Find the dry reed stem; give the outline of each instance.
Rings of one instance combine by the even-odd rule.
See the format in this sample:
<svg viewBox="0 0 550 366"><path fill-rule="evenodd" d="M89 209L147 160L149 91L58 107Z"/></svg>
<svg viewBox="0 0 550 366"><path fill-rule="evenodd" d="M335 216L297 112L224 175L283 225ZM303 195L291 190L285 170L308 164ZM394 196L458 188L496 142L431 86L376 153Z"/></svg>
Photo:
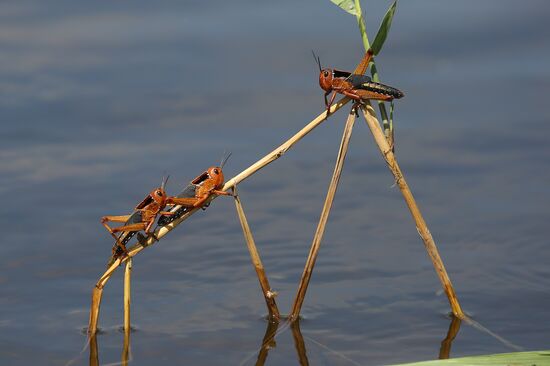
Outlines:
<svg viewBox="0 0 550 366"><path fill-rule="evenodd" d="M394 177L395 181L401 192L406 202L416 224L417 230L423 241L426 249L444 289L449 301L453 314L463 320L465 316L461 308L453 287L440 256L433 238L421 213L392 151L382 131L378 120L370 102L366 107L362 108L365 119L379 148L381 153Z"/></svg>
<svg viewBox="0 0 550 366"><path fill-rule="evenodd" d="M280 314L275 299L275 293L272 291L256 246L246 217L239 197L235 185L234 189L235 195L235 203L237 212L251 259L259 280L269 314L270 321L278 321L280 318Z"/></svg>
<svg viewBox="0 0 550 366"><path fill-rule="evenodd" d="M130 320L131 292L131 281L132 261L131 257L126 263L125 269L124 280L124 330L129 332L131 328Z"/></svg>
<svg viewBox="0 0 550 366"><path fill-rule="evenodd" d="M301 130L274 150L240 173L225 183L223 190L226 191L244 180L270 163L276 160L285 154L290 148L313 130L313 129L326 120L327 115L326 110L313 120ZM349 102L349 98L345 97L336 102L331 106L329 115L331 115Z"/></svg>
<svg viewBox="0 0 550 366"><path fill-rule="evenodd" d="M88 330L88 334L95 334L97 330L97 326L103 288L119 265L136 255L144 249L159 240L197 211L200 208L196 208L189 211L169 224L165 226L157 228L152 236L148 237L144 244L139 243L130 248L127 256L123 258L118 258L114 262L105 272L96 283L93 291ZM279 158L295 144L308 134L315 128L323 122L331 115L349 102L349 98L345 97L332 104L328 115L326 110L323 112L293 136L286 141L277 148L225 183L222 190L226 191L232 188L236 185L249 177L262 168ZM212 195L211 200L216 199Z"/></svg>
<svg viewBox="0 0 550 366"><path fill-rule="evenodd" d="M333 174L315 234L312 243L310 251L307 259L289 319L294 320L298 319L299 315L316 260L321 243L325 228L335 195L343 167L351 136L353 125L355 121L355 113L353 110L348 116L344 130Z"/></svg>
<svg viewBox="0 0 550 366"><path fill-rule="evenodd" d="M103 289L103 287L97 287L97 284L93 289L92 295L92 299L90 313L88 330L88 334L95 335L97 331L97 326L100 308Z"/></svg>

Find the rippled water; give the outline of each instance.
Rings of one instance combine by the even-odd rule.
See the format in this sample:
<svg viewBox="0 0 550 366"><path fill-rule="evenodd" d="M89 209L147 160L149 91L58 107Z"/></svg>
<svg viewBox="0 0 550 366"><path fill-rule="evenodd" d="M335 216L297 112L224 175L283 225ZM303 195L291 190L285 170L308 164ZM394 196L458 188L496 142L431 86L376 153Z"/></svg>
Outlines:
<svg viewBox="0 0 550 366"><path fill-rule="evenodd" d="M395 106L397 156L433 234L465 311L486 328L485 332L464 322L451 345L452 332L448 304L404 203L362 120L356 123L345 168L307 296L299 329L280 324L275 341L261 351L267 328L266 311L231 198L222 197L134 259L130 364L252 365L266 356L266 364L356 365L387 364L438 358L441 352L456 356L548 348L550 311L549 255L550 114L545 101L550 90L549 7L544 1L508 2L496 1L448 3L400 2L392 31L378 62L383 81L407 93ZM83 330L87 325L91 289L105 268L112 242L98 220L105 214L125 214L170 172L169 193L176 193L207 166L217 163L225 149L234 153L225 170L227 178L235 175L300 129L323 109L311 48L319 54L324 64L351 70L362 53L355 21L329 2L209 2L198 5L175 2L90 3L25 1L0 4L0 184L2 244L0 248L0 362L7 365L93 363ZM281 312L290 309L330 179L346 114L340 111L284 156L239 186L240 195ZM120 362L124 347L122 324L122 276L119 270L105 287L96 348L100 364ZM369 31L373 35L387 5L364 0Z"/></svg>

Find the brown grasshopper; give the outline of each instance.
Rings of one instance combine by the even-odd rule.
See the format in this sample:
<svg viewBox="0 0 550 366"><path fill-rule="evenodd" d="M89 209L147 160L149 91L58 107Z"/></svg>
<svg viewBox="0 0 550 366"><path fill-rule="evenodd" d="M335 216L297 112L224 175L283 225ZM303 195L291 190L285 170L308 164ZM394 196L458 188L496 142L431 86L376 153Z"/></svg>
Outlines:
<svg viewBox="0 0 550 366"><path fill-rule="evenodd" d="M179 200L181 207L172 209L168 215L164 214L159 217L158 226L164 226L174 221L193 208L200 207L204 209L209 205L211 195L233 195L220 189L224 186L224 177L222 169L232 153L230 153L223 157L219 166L214 166L209 168L190 182L187 187L178 194L175 198Z"/></svg>
<svg viewBox="0 0 550 366"><path fill-rule="evenodd" d="M335 69L321 68L320 58L314 54L314 57L318 65L320 73L319 78L320 87L325 91L324 97L327 113L335 99L337 92L344 95L359 103L369 99L387 101L402 98L404 95L400 90L380 83L374 82L369 76L363 75L367 69L373 55L372 49L368 49L363 58L352 73ZM331 92L330 102L326 99Z"/></svg>
<svg viewBox="0 0 550 366"><path fill-rule="evenodd" d="M159 219L159 225L166 225L166 223L160 224L161 219L165 221L171 222L182 215L185 212L192 208L202 207L206 205L211 195L232 195L228 192L220 191L224 183L224 178L222 170L223 163L227 160L228 156L219 167L210 167L204 172L192 181L196 188L194 197L189 197L178 195L177 197L167 196L165 189L166 183L168 178L163 179L161 186L153 190L145 197L143 201L136 206L133 213L129 215L115 216L110 215L101 217L101 222L115 240L112 252L111 264L118 258L128 254L126 244L137 234L142 231L147 235L152 234L152 228L158 215L161 215ZM124 223L123 226L112 228L106 223L110 221ZM163 211L168 206L181 206L179 209L171 211Z"/></svg>

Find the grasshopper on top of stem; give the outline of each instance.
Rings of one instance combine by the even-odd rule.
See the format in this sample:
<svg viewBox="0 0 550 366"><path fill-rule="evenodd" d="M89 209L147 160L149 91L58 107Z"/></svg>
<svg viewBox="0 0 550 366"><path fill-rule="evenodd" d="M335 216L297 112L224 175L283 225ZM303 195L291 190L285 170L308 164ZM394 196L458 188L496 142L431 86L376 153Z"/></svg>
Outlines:
<svg viewBox="0 0 550 366"><path fill-rule="evenodd" d="M368 76L364 75L373 56L373 52L370 48L365 54L363 58L352 73L335 69L322 68L319 57L314 54L314 57L318 65L320 73L319 76L319 85L325 92L324 96L327 114L335 98L337 93L343 94L358 103L371 99L373 100L390 101L404 97L404 93L395 88L379 83L375 82ZM327 99L328 95L332 93L329 102Z"/></svg>

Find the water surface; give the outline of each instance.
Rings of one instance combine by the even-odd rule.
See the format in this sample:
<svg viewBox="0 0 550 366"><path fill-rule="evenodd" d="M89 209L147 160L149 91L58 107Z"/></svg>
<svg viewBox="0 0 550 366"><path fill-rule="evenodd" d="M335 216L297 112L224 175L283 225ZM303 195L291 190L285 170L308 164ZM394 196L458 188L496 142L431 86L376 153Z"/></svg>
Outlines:
<svg viewBox="0 0 550 366"><path fill-rule="evenodd" d="M232 177L300 129L324 108L311 48L319 54L323 64L351 70L363 52L355 21L329 2L211 2L191 5L177 2L88 3L61 1L47 4L31 0L0 4L0 184L2 245L0 249L0 362L8 365L89 363L89 350L82 330L87 324L91 288L104 270L112 243L98 219L105 214L125 214L170 172L169 193L176 193L205 168L218 162L225 149L234 152L224 172ZM548 348L550 311L549 250L550 115L546 100L550 88L549 5L542 1L497 1L446 3L401 1L388 42L378 60L383 81L404 91L407 96L395 104L397 156L433 234L466 313L509 344L464 323L449 350L451 357L513 351L510 343L526 351ZM357 121L343 175L304 306L299 332L282 324L266 359L266 365L304 364L304 353L311 365L377 365L437 358L451 325L447 302L404 203L363 121ZM265 308L231 199L222 197L134 260L132 320L137 331L131 334L131 364L249 365L256 363L267 327ZM281 159L238 186L263 262L283 313L290 309L332 172L346 112L337 113ZM97 349L101 365L120 361L123 349L122 318L122 278L120 270L105 287ZM363 0L369 31L372 36L388 4Z"/></svg>

